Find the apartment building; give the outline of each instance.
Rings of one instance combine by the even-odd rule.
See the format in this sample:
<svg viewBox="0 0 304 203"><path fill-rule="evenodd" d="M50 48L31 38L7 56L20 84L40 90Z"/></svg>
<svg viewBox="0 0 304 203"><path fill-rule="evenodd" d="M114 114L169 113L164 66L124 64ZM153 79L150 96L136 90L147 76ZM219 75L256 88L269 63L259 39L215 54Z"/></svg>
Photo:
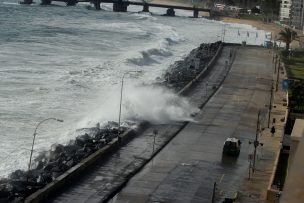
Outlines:
<svg viewBox="0 0 304 203"><path fill-rule="evenodd" d="M280 7L280 11L279 18L281 22L286 24L290 24L290 14L291 6L292 2L291 1L293 0L282 0L281 3Z"/></svg>
<svg viewBox="0 0 304 203"><path fill-rule="evenodd" d="M291 26L297 29L303 29L303 6L304 0L292 0L291 13ZM285 0L284 0L282 1L287 1Z"/></svg>

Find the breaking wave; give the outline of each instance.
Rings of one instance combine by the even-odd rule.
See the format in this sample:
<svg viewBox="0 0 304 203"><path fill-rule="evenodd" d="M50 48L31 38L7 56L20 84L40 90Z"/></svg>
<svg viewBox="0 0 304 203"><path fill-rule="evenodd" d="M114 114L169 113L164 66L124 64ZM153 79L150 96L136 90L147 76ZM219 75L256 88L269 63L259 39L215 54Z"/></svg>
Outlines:
<svg viewBox="0 0 304 203"><path fill-rule="evenodd" d="M193 106L186 98L180 97L167 89L161 87L143 86L139 86L132 84L124 87L123 94L122 103L121 120L124 121L128 120L131 121L140 121L144 120L153 123L162 124L171 123L177 121L193 121L191 114L198 112L198 108ZM117 94L108 94L102 96L107 98L107 101L105 102L97 108L92 109L92 112L78 124L77 128L82 128L90 126L96 126L97 123L104 124L110 121L118 121L119 98L118 91L111 91Z"/></svg>
<svg viewBox="0 0 304 203"><path fill-rule="evenodd" d="M158 63L159 57L167 57L172 56L172 53L168 48L170 44L168 40L166 39L167 40L163 41L159 47L160 48L152 48L142 51L139 52L139 56L127 59L127 62L130 63L134 64L138 66L150 65L153 64Z"/></svg>

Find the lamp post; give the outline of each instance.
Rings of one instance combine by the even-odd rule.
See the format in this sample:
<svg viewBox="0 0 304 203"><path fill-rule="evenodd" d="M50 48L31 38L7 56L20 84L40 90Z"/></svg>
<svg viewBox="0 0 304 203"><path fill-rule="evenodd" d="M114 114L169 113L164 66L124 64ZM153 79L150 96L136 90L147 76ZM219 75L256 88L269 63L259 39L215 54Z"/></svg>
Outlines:
<svg viewBox="0 0 304 203"><path fill-rule="evenodd" d="M135 71L130 70L132 71L128 71L123 74L121 81L121 86L120 99L119 112L118 127L118 132L117 136L119 145L121 141L120 132L120 128L121 118L122 102L123 91L124 79L125 75L133 72L140 72L138 71L133 70Z"/></svg>
<svg viewBox="0 0 304 203"><path fill-rule="evenodd" d="M28 169L27 182L28 180L31 167L32 157L33 153L34 149L33 151L35 140L35 138L37 133L36 133L39 126L43 123L49 120L54 120L59 122L63 122L63 120L55 118L49 118L45 119L39 122L36 126L33 136L33 138L31 150L29 164Z"/></svg>
<svg viewBox="0 0 304 203"><path fill-rule="evenodd" d="M226 28L226 24L224 24L222 28L222 42L225 42L225 36Z"/></svg>
<svg viewBox="0 0 304 203"><path fill-rule="evenodd" d="M255 140L252 142L253 141L249 141L249 144L253 144L254 146L253 162L252 170L254 174L255 169L256 161L256 159L257 147L259 146L263 146L263 143L259 142L258 140L258 136L260 132L260 110L258 113L257 125L256 132ZM251 163L250 164L251 166Z"/></svg>
<svg viewBox="0 0 304 203"><path fill-rule="evenodd" d="M273 93L273 88L274 90L273 86L273 82L272 80L271 88L271 92L268 108L268 123L267 127L269 128L270 126L270 122L271 112L273 105L272 107Z"/></svg>
<svg viewBox="0 0 304 203"><path fill-rule="evenodd" d="M158 130L154 129L156 130L153 130L153 136L154 134L153 139L153 148L152 155L154 153L155 145L155 140L157 133L158 135Z"/></svg>

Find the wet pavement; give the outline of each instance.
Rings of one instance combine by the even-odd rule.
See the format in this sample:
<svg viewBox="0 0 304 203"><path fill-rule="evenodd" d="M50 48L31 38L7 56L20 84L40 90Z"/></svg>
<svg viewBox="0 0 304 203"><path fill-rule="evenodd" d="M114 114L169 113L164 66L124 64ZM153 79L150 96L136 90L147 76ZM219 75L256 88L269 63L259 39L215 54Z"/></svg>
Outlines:
<svg viewBox="0 0 304 203"><path fill-rule="evenodd" d="M142 171L132 178L123 190L116 195L110 202L114 203L129 202L211 202L215 181L217 184L214 196L215 202L220 202L226 197L238 191L241 183L248 174L248 154L252 152L253 146L248 143L255 138L258 111L261 110L261 121L266 118L266 109L265 105L269 101L271 82L271 54L265 49L259 48L239 47L236 54L236 58L233 64L229 74L221 87L198 114L195 118L196 122L190 122L153 160L153 166L151 163L145 166ZM222 155L222 149L225 139L231 136L239 138L242 142L241 152L238 157L228 157ZM191 97L195 97L194 93Z"/></svg>
<svg viewBox="0 0 304 203"><path fill-rule="evenodd" d="M238 190L240 181L247 173L248 166L247 157L252 148L247 142L254 139L258 109L262 109L263 119L270 94L271 77L267 77L271 71L271 56L267 50L260 48L238 47L236 57L229 74L223 84L215 94L194 118L195 122L183 123L175 123L152 126L107 158L99 162L86 174L48 201L53 202L100 202L107 201L119 189L123 183L128 185L109 202L210 202L212 196L213 184L217 181L217 189L214 197L218 201L227 194ZM196 106L201 106L220 84L229 69L225 62L229 60L229 54L232 47L225 47L212 70L188 95ZM229 136L239 137L243 143L240 155L235 158L222 156L222 149L224 141ZM141 169L142 170L127 183L128 179ZM152 134L155 129L159 130L157 134ZM162 149L155 157L151 159L160 149ZM162 150L163 144L168 143Z"/></svg>
<svg viewBox="0 0 304 203"><path fill-rule="evenodd" d="M273 101L272 105L276 107L272 109L270 116L270 124L268 129L268 119L265 119L262 125L264 128L261 133L259 140L264 145L257 148L257 159L256 163L255 172L251 174L250 179L249 176L243 179L239 192L237 203L251 203L274 202L274 201L278 202L280 197L278 195L277 200L267 201L267 191L269 184L271 180L271 176L275 173L275 163L277 155L280 151L282 138L284 134L286 118L286 113L287 109L286 100L287 92L285 91L279 86L278 91L274 90ZM279 73L279 84L281 84L282 80L287 79L286 72L281 70ZM276 131L273 137L272 135L270 129L274 125ZM277 77L277 72L273 72L272 76L275 82ZM272 122L274 118L277 122L273 123ZM273 63L273 70L274 68L274 61ZM275 88L275 83L273 84Z"/></svg>

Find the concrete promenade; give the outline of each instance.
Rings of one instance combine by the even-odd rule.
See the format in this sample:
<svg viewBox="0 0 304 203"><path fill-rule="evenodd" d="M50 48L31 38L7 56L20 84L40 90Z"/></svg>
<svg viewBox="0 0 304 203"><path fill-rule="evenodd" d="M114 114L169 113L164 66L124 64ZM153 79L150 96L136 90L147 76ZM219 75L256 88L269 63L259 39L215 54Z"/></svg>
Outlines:
<svg viewBox="0 0 304 203"><path fill-rule="evenodd" d="M185 122L174 122L170 123L153 125L139 135L135 137L125 145L122 146L110 156L98 162L87 172L74 181L69 184L57 194L52 194L52 198L48 198L48 202L106 202L108 198L126 183L132 175L142 168L142 166L150 161L153 156L162 148L164 144L168 142L185 126ZM188 93L191 97L190 101L196 106L201 106L206 101L208 97L214 93L216 89L213 87L219 87L229 69L226 63L229 59L231 48L230 46L222 48L223 49L211 70L204 76L202 81L198 82L194 89L199 89L199 91ZM152 134L156 128L158 131L157 135ZM153 146L154 138L155 136L155 146Z"/></svg>
<svg viewBox="0 0 304 203"><path fill-rule="evenodd" d="M267 127L268 107L273 76L272 55L269 50L259 47L241 47L225 46L213 68L187 95L194 105L202 108L187 125L180 123L153 125L140 135L121 148L109 158L95 165L90 172L80 177L47 202L106 202L112 195L116 194L109 202L121 203L130 202L134 203L151 202L212 202L221 202L227 197L237 196L236 202L264 202L268 183L273 171L273 164L280 146L281 135L285 123L280 120L285 116L283 102L284 92L274 92L274 102L270 120L276 118L275 126L276 130L275 136L270 136L270 131ZM248 174L249 168L248 155L253 152L253 144L248 144L255 139L257 116L260 110L263 131L259 139L264 145L258 149L255 171L248 181ZM223 143L227 137L238 137L242 142L241 154L237 157L229 157L222 154ZM226 68L231 50L236 50L235 61L231 60L231 69ZM213 95L211 99L204 105L209 95ZM158 135L153 135L154 129L158 129ZM224 78L224 82L214 94L215 89L221 84ZM162 146L165 142L169 142L163 149ZM140 170L133 178L130 177ZM125 188L120 189L125 184Z"/></svg>
<svg viewBox="0 0 304 203"><path fill-rule="evenodd" d="M281 146L282 137L284 133L284 127L286 120L286 110L287 112L286 100L287 92L281 89L281 81L287 78L285 72L281 70L279 73L279 78L278 91L276 91L277 72L273 74L274 85L273 83L274 93L273 105L276 108L272 108L270 120L270 128L268 127L268 118L266 118L262 124L262 127L265 128L261 133L259 141L265 144L261 147L258 147L258 156L256 164L256 169L254 173L251 173L251 176L249 180L249 172L247 177L243 181L242 185L239 192L238 198L236 202L245 203L260 203L265 202L269 203L274 201L268 201L266 200L267 190L269 186L271 178L275 172L275 165L276 159L279 153ZM276 131L273 137L269 129L273 126L275 126ZM278 202L279 200L279 196L275 201ZM277 122L272 123L273 119ZM274 71L274 65L273 68Z"/></svg>
<svg viewBox="0 0 304 203"><path fill-rule="evenodd" d="M238 47L232 67L225 81L216 93L195 117L195 122L191 122L147 165L136 175L126 185L110 202L117 203L130 202L134 203L149 202L175 202L179 203L192 202L222 202L226 198L237 197L237 202L263 201L263 193L267 190L268 181L272 173L272 164L279 148L280 134L282 129L281 114L281 107L277 107L272 112L277 121L275 124L277 128L276 134L273 138L266 132L270 130L266 127L260 139L264 146L258 148L258 153L255 172L248 182L248 176L249 166L248 157L253 151L253 144L248 144L255 139L258 112L261 111L260 121L265 125L272 83L272 55L269 50L256 47ZM241 154L237 157L229 157L222 154L223 143L227 137L238 137L242 142ZM274 96L276 106L281 102L280 94ZM193 96L201 93L202 89L193 90Z"/></svg>

